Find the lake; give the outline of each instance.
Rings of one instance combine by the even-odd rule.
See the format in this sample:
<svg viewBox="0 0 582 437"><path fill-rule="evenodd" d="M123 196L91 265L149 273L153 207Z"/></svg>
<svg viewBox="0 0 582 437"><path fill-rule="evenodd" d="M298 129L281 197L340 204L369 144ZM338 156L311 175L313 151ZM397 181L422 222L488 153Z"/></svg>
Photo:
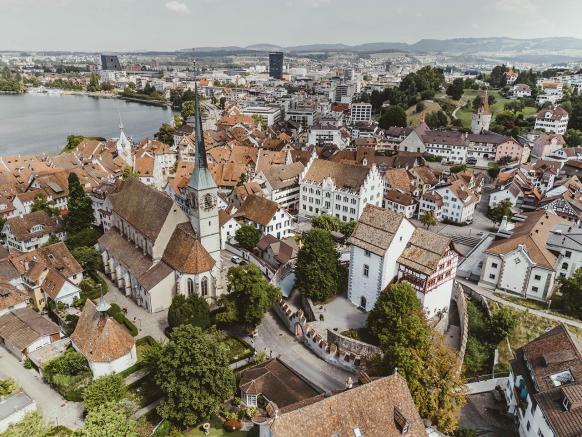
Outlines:
<svg viewBox="0 0 582 437"><path fill-rule="evenodd" d="M119 120L121 116L126 135L137 140L147 137L152 138L162 123L170 121L173 112L167 108L146 105L110 98L99 98L77 95L21 94L22 95L0 95L0 155L52 153L59 152L66 142L66 137L71 134L76 134L109 138L117 137L119 133Z"/></svg>

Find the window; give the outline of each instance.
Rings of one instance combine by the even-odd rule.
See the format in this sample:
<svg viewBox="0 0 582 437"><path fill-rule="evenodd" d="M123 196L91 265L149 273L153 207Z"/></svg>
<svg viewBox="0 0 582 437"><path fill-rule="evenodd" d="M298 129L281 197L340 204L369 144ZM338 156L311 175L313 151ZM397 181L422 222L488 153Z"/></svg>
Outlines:
<svg viewBox="0 0 582 437"><path fill-rule="evenodd" d="M496 275L494 274L489 274L489 278L491 279L495 279Z"/></svg>
<svg viewBox="0 0 582 437"><path fill-rule="evenodd" d="M363 269L363 275L366 277L370 276L369 275L369 266L366 264L364 264Z"/></svg>
<svg viewBox="0 0 582 437"><path fill-rule="evenodd" d="M187 281L188 295L191 296L194 292L194 283L192 279L190 278L189 277Z"/></svg>
<svg viewBox="0 0 582 437"><path fill-rule="evenodd" d="M521 259L517 258L514 259L515 264L519 264L521 263Z"/></svg>
<svg viewBox="0 0 582 437"><path fill-rule="evenodd" d="M544 437L544 435L541 429L541 427L538 431L537 435L539 436L537 437Z"/></svg>
<svg viewBox="0 0 582 437"><path fill-rule="evenodd" d="M366 250L365 251L365 255L366 257L370 257L371 253L370 251Z"/></svg>
<svg viewBox="0 0 582 437"><path fill-rule="evenodd" d="M531 426L530 422L528 420L526 427L528 432L530 430Z"/></svg>
<svg viewBox="0 0 582 437"><path fill-rule="evenodd" d="M208 295L208 281L207 277L203 277L201 283L201 293L204 297Z"/></svg>
<svg viewBox="0 0 582 437"><path fill-rule="evenodd" d="M565 253L565 257L568 258L570 258L572 254L572 252L570 251L566 251Z"/></svg>
<svg viewBox="0 0 582 437"><path fill-rule="evenodd" d="M541 276L539 275L535 275L534 278L536 280L541 280Z"/></svg>
<svg viewBox="0 0 582 437"><path fill-rule="evenodd" d="M568 263L564 262L561 267L563 270L567 270L569 266Z"/></svg>
<svg viewBox="0 0 582 437"><path fill-rule="evenodd" d="M539 289L537 288L539 287L533 286L532 288L532 292L538 292Z"/></svg>
<svg viewBox="0 0 582 437"><path fill-rule="evenodd" d="M492 263L491 266L493 268L497 268L498 266L498 264L496 263Z"/></svg>

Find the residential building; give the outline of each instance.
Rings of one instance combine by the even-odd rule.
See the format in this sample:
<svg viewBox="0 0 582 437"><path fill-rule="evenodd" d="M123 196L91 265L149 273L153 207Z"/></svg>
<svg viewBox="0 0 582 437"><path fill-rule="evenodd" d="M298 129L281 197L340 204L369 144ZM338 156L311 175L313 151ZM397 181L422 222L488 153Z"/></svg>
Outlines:
<svg viewBox="0 0 582 437"><path fill-rule="evenodd" d="M283 265L297 258L298 248L297 244L294 238L290 237L283 239L276 239L273 235L269 234L262 238L256 246L261 258L276 270Z"/></svg>
<svg viewBox="0 0 582 437"><path fill-rule="evenodd" d="M480 285L513 293L531 299L542 301L546 301L551 298L554 287L556 274L554 267L557 261L556 255L549 250L546 245L551 230L563 221L560 217L553 213L541 210L530 213L525 221L516 226L511 236L494 241L486 251L479 283Z"/></svg>
<svg viewBox="0 0 582 437"><path fill-rule="evenodd" d="M349 139L343 137L341 129L333 125L325 125L315 124L310 128L308 138L308 145L319 145L333 144L337 146L338 148L343 149L349 145Z"/></svg>
<svg viewBox="0 0 582 437"><path fill-rule="evenodd" d="M381 206L383 194L383 183L382 178L375 165L368 167L346 164L318 159L312 157L300 177L299 182L301 190L299 214L307 216L315 216L323 214L333 215L344 222L358 219L367 204Z"/></svg>
<svg viewBox="0 0 582 437"><path fill-rule="evenodd" d="M449 131L428 131L421 137L425 147L426 153L439 157L444 158L447 162L451 162L457 164L464 163L466 160L468 145L467 135L461 132Z"/></svg>
<svg viewBox="0 0 582 437"><path fill-rule="evenodd" d="M404 193L397 190L388 190L384 195L384 200L383 205L385 208L404 215L407 218L413 218L415 215L418 203L413 196L409 193Z"/></svg>
<svg viewBox="0 0 582 437"><path fill-rule="evenodd" d="M496 150L495 157L495 161L498 162L503 159L509 159L509 162L525 163L529 157L529 155L526 151L526 147L512 139L508 140L497 145Z"/></svg>
<svg viewBox="0 0 582 437"><path fill-rule="evenodd" d="M555 265L555 269L559 277L571 277L578 269L582 268L582 225L576 225L569 223L561 223L554 226L549 233L546 245L548 249L557 255L557 259Z"/></svg>
<svg viewBox="0 0 582 437"><path fill-rule="evenodd" d="M582 353L580 349L580 339L571 334L564 324L560 324L515 351L515 358L511 363L511 371L504 392L509 414L514 416L518 424L520 437L563 437L580 435L582 431L581 386L580 379L582 375Z"/></svg>
<svg viewBox="0 0 582 437"><path fill-rule="evenodd" d="M565 135L567 128L569 119L569 115L562 107L554 106L553 107L543 108L536 114L534 129L556 134Z"/></svg>
<svg viewBox="0 0 582 437"><path fill-rule="evenodd" d="M369 382L327 397L323 395L290 405L280 409L275 403L267 405L268 416L260 424L260 437L301 437L314 435L327 436L381 437L422 436L427 435L423 422L414 403L406 382L399 374L395 374Z"/></svg>
<svg viewBox="0 0 582 437"><path fill-rule="evenodd" d="M8 247L23 252L30 252L40 247L48 242L51 236L55 236L63 241L65 237L64 224L58 219L53 217L43 210L40 210L26 215L11 218L7 220L2 230Z"/></svg>
<svg viewBox="0 0 582 437"><path fill-rule="evenodd" d="M367 205L349 241L351 245L348 290L348 299L354 304L367 311L373 308L380 293L391 283L396 280L406 280L414 286L428 316L432 317L448 310L450 302L459 254L449 238L415 227L410 221L401 214L371 205Z"/></svg>
<svg viewBox="0 0 582 437"><path fill-rule="evenodd" d="M514 85L511 89L511 93L513 97L518 98L531 97L532 93L530 86L526 84L516 84L518 85Z"/></svg>
<svg viewBox="0 0 582 437"><path fill-rule="evenodd" d="M249 195L235 214L234 217L240 224L252 223L264 235L271 234L280 239L288 237L291 233L293 218L286 210L280 207L278 203L261 196L253 195Z"/></svg>
<svg viewBox="0 0 582 437"><path fill-rule="evenodd" d="M226 243L233 243L235 238L236 232L240 227L241 225L229 212L228 210L223 209L219 210L219 214L221 233L221 248L223 251L226 247Z"/></svg>
<svg viewBox="0 0 582 437"><path fill-rule="evenodd" d="M444 205L443 199L441 195L434 191L430 191L425 193L420 197L418 205L418 218L422 217L426 213L432 212L437 220L441 221L443 217L442 216L442 212Z"/></svg>
<svg viewBox="0 0 582 437"><path fill-rule="evenodd" d="M273 165L259 172L256 176L254 180L259 182L265 193L268 198L276 202L282 207L292 212L297 212L299 208L300 193L299 178L304 169L304 165L300 161L287 165Z"/></svg>
<svg viewBox="0 0 582 437"><path fill-rule="evenodd" d="M488 208L495 208L501 201L505 200L509 200L512 206L516 206L519 201L523 199L523 193L518 183L512 181L512 182L501 188L492 192L491 192L489 200Z"/></svg>
<svg viewBox="0 0 582 437"><path fill-rule="evenodd" d="M265 126L269 127L273 126L276 122L280 121L282 117L281 109L277 107L265 106L250 106L242 109L242 115L260 118L265 125Z"/></svg>
<svg viewBox="0 0 582 437"><path fill-rule="evenodd" d="M350 109L350 123L353 124L360 122L372 122L372 105L369 103L352 103Z"/></svg>
<svg viewBox="0 0 582 437"><path fill-rule="evenodd" d="M532 147L531 155L539 159L543 159L551 155L553 155L564 147L566 143L562 135L556 134L549 134L542 132L535 136Z"/></svg>
<svg viewBox="0 0 582 437"><path fill-rule="evenodd" d="M12 310L0 317L0 340L4 348L6 349L20 360L24 360L28 354L46 345L59 340L61 337L61 331L58 325L41 315L29 307Z"/></svg>
<svg viewBox="0 0 582 437"><path fill-rule="evenodd" d="M457 180L448 184L436 187L434 191L440 195L443 201L443 206L441 216L443 220L448 220L457 223L470 223L473 219L474 212L478 202L478 198L472 189L462 180Z"/></svg>
<svg viewBox="0 0 582 437"><path fill-rule="evenodd" d="M98 378L103 376L122 372L137 363L137 355L135 341L127 329L106 313L110 306L102 297L97 306L91 299L87 299L71 338L72 346L87 359L94 378Z"/></svg>
<svg viewBox="0 0 582 437"><path fill-rule="evenodd" d="M27 294L8 282L3 282L3 280L0 284L0 317L3 316L11 311L27 307L29 300L29 298Z"/></svg>

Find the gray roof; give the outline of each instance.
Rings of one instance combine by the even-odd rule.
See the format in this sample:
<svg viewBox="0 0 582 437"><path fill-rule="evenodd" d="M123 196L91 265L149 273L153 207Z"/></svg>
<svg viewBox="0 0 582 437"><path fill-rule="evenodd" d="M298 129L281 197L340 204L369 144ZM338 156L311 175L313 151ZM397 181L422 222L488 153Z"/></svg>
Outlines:
<svg viewBox="0 0 582 437"><path fill-rule="evenodd" d="M349 243L380 256L384 256L401 224L404 219L404 216L395 212L368 204L365 208L349 240Z"/></svg>
<svg viewBox="0 0 582 437"><path fill-rule="evenodd" d="M0 402L0 421L3 421L11 416L16 413L22 410L34 402L27 394L21 391L5 398Z"/></svg>
<svg viewBox="0 0 582 437"><path fill-rule="evenodd" d="M548 249L553 250L567 249L582 252L582 227L578 227L564 223L562 224L558 224L553 228L549 234L547 242Z"/></svg>

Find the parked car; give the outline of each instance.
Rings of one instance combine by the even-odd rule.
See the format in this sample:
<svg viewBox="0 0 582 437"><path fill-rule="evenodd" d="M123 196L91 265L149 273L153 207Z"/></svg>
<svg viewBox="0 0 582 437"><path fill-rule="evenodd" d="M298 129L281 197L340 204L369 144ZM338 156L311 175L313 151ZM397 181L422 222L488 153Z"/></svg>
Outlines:
<svg viewBox="0 0 582 437"><path fill-rule="evenodd" d="M477 164L477 158L475 157L468 157L466 161L468 165L473 165Z"/></svg>
<svg viewBox="0 0 582 437"><path fill-rule="evenodd" d="M230 260L235 264L242 264L243 260L240 257L236 256L232 256Z"/></svg>

